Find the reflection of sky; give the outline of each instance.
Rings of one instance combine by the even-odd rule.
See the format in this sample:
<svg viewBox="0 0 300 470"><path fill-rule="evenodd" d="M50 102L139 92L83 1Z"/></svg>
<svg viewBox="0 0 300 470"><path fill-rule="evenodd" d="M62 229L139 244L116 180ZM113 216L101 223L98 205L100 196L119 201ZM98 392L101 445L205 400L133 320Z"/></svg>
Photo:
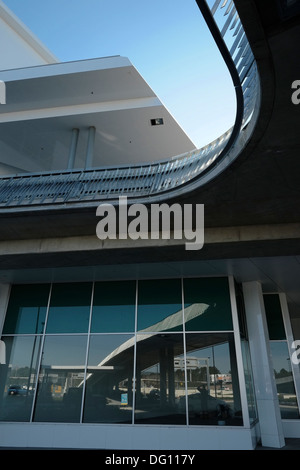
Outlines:
<svg viewBox="0 0 300 470"><path fill-rule="evenodd" d="M209 366L211 367L215 366L219 371L221 373L228 373L231 369L230 361L229 348L228 343L224 343L222 344L216 345L212 347L204 348L190 352L187 354L199 358L209 358Z"/></svg>
<svg viewBox="0 0 300 470"><path fill-rule="evenodd" d="M92 318L91 331L95 333L100 332L109 332L113 333L120 332L133 332L135 328L135 305L133 304L131 305L106 305L102 306L94 305L93 308Z"/></svg>
<svg viewBox="0 0 300 470"><path fill-rule="evenodd" d="M177 327L182 325L183 321L183 314L182 309L171 314L162 320L143 329L138 332L140 333L144 333L137 336L136 341L142 341L151 337L153 333L169 331ZM206 304L194 304L185 309L185 321L189 321L194 318L198 316L203 314L210 306ZM99 363L104 365L106 360L107 361L113 357L116 356L134 345L135 339L136 338L132 337L131 338L122 344L121 344ZM173 305L171 310L173 313Z"/></svg>
<svg viewBox="0 0 300 470"><path fill-rule="evenodd" d="M85 361L87 335L63 336L57 336L53 335L45 338L45 344L43 358L43 365L84 365ZM134 344L134 337L126 334L94 335L90 337L89 362L89 366L95 366L113 356L125 350ZM228 343L224 343L213 346L187 352L187 356L191 355L198 358L209 358L209 366L214 366L222 373L228 373L231 369ZM14 338L11 355L7 359L14 369L28 366L30 362L34 342L34 338L30 336L26 337L22 337ZM272 358L275 370L279 372L282 368L290 372L291 368L287 346L286 342L270 342L271 346ZM41 337L37 337L36 348L40 345ZM148 338L153 335L140 335L140 338ZM6 344L9 339L3 338Z"/></svg>
<svg viewBox="0 0 300 470"><path fill-rule="evenodd" d="M88 366L96 366L103 361L109 356L112 351L117 351L120 346L126 344L131 341L132 335L122 334L115 334L110 335L100 335L91 336L90 340L90 344L88 360ZM133 346L134 341L133 339L132 344Z"/></svg>
<svg viewBox="0 0 300 470"><path fill-rule="evenodd" d="M182 304L157 304L145 305L138 305L138 329L143 330L159 322L163 319L170 316L179 311L182 312L181 308L182 308ZM181 325L182 323L182 313L181 314Z"/></svg>
<svg viewBox="0 0 300 470"><path fill-rule="evenodd" d="M57 336L48 336L45 338L45 342L43 354L43 365L54 365L61 366L65 365L76 366L84 366L85 362L86 355L87 339L87 335L61 336Z"/></svg>
<svg viewBox="0 0 300 470"><path fill-rule="evenodd" d="M280 372L281 369L285 369L287 371L291 371L291 366L290 362L288 349L287 344L286 342L275 342L271 341L270 343L273 365L276 372Z"/></svg>
<svg viewBox="0 0 300 470"><path fill-rule="evenodd" d="M202 358L206 357L210 359L209 365L214 366L218 369L220 373L227 373L231 371L229 347L224 336L224 343L215 345L210 347L205 347L198 350L193 350L192 352L195 357ZM127 335L118 335L118 337L122 336L125 340L123 343L119 340L115 339L118 343L115 349L110 348L107 355L105 356L105 351L101 343L101 337L95 336L95 341L99 341L101 355L97 349L92 357L94 362L90 361L90 365L105 365L109 360L122 354L134 345L135 341L135 337ZM137 343L138 342L151 338L155 333L167 331L181 324L182 324L182 309L163 320L142 330L136 339ZM200 315L204 314L209 307L207 304L194 304L185 309L185 319L188 321ZM113 345L107 338L107 344ZM187 355L190 355L191 351L187 350ZM188 333L187 335L187 347L188 345ZM211 335L213 343L213 332ZM201 333L199 333L199 341L200 337Z"/></svg>
<svg viewBox="0 0 300 470"><path fill-rule="evenodd" d="M47 323L47 333L74 333L87 332L88 328L90 311L90 306L65 306L61 307L59 306L57 307L51 307L49 311Z"/></svg>
<svg viewBox="0 0 300 470"><path fill-rule="evenodd" d="M4 325L4 332L10 333L25 334L39 334L43 333L44 324L46 313L46 307L33 307L20 307L16 312L12 311L12 318L7 317L8 321L6 325ZM17 315L16 320L16 324L14 324L14 316L15 312ZM8 315L10 315L10 311L8 309Z"/></svg>
<svg viewBox="0 0 300 470"><path fill-rule="evenodd" d="M19 313L18 318L18 322L16 327L16 331L23 333L27 331L31 333L35 333L39 334L43 333L43 330L46 312L46 307L21 307Z"/></svg>
<svg viewBox="0 0 300 470"><path fill-rule="evenodd" d="M43 365L72 366L84 366L86 357L87 335L46 335L45 340L42 362ZM103 364L113 357L120 355L134 345L135 341L134 335L126 334L117 334L105 335L91 335L90 340L89 357L88 361L90 366L96 366L101 363ZM139 331L144 334L138 336L136 341L141 341L152 336L152 333L168 331L182 326L183 318L181 307L177 304L165 304L160 311L158 305L145 306L144 313L149 309L149 315L148 319L154 322L158 318L157 322ZM214 365L223 373L229 372L230 368L229 353L227 344L215 345L217 346L203 348L192 352L195 357L210 357L210 366ZM21 367L27 366L31 357L34 337L24 337L15 340L13 350L13 355L10 359L14 366ZM185 308L185 321L189 321L204 314L210 306L208 304L193 304ZM41 344L41 337L38 337L37 346ZM150 315L150 311L153 313L158 312L157 315ZM191 353L188 348L187 355ZM178 309L174 312L175 307Z"/></svg>
<svg viewBox="0 0 300 470"><path fill-rule="evenodd" d="M5 358L8 364L14 368L19 368L28 366L30 362L32 355L34 341L34 337L30 336L26 337L17 337L13 339L13 344L10 356ZM10 338L2 338L6 345L6 350L8 355Z"/></svg>
<svg viewBox="0 0 300 470"><path fill-rule="evenodd" d="M183 313L182 309L178 310L178 308L174 313L174 308L172 308L167 316L168 310L164 309L163 311L165 315L159 315L157 322L152 322L155 320L155 316L151 316L152 324L145 328L139 328L139 330L145 332L149 331L156 332L169 331L183 324ZM188 322L193 319L203 314L209 307L209 305L202 303L196 303L185 308L184 312L185 322ZM177 308L182 306L175 305Z"/></svg>

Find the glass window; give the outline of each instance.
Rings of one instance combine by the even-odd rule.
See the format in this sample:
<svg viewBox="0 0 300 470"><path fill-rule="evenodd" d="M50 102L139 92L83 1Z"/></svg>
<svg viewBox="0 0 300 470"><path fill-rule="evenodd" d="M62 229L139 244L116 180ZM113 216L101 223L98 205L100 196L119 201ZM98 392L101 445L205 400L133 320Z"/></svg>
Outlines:
<svg viewBox="0 0 300 470"><path fill-rule="evenodd" d="M269 336L270 340L285 340L286 338L281 308L279 294L265 294L264 297L264 303L265 309L268 328Z"/></svg>
<svg viewBox="0 0 300 470"><path fill-rule="evenodd" d="M160 424L186 424L185 391L183 350L183 334L138 334L137 339L136 385L135 423Z"/></svg>
<svg viewBox="0 0 300 470"><path fill-rule="evenodd" d="M50 306L47 323L47 333L83 333L88 331L90 311L92 284L88 283L67 283L65 284L54 284L52 289Z"/></svg>
<svg viewBox="0 0 300 470"><path fill-rule="evenodd" d="M199 279L184 279L184 291L185 313L186 331L196 331L231 330L233 329L229 291L229 287L227 278L203 278Z"/></svg>
<svg viewBox="0 0 300 470"><path fill-rule="evenodd" d="M135 328L135 310L136 288L136 282L125 281L123 282L104 282L95 284L91 332L134 332Z"/></svg>
<svg viewBox="0 0 300 470"><path fill-rule="evenodd" d="M243 425L236 359L233 334L216 333L204 334L188 333L186 339L187 388L189 424L194 425Z"/></svg>
<svg viewBox="0 0 300 470"><path fill-rule="evenodd" d="M49 294L49 285L16 285L12 287L5 321L3 330L3 334L38 334L43 332Z"/></svg>
<svg viewBox="0 0 300 470"><path fill-rule="evenodd" d="M92 283L63 283L48 285L13 286L5 322L3 339L5 346L6 363L0 365L0 421L18 421L88 423L127 423L169 425L213 425L220 424L241 425L242 421L237 369L233 333L223 330L233 330L228 283L227 278L184 279L184 311L182 300L182 279L132 281L111 281L94 283L94 296ZM250 401L254 390L249 390ZM186 332L183 324L185 314Z"/></svg>
<svg viewBox="0 0 300 470"><path fill-rule="evenodd" d="M144 281L140 281L138 285L138 315L137 319L138 323L138 330L145 330L154 332L159 331L182 331L182 324L183 324L182 309L181 281L177 279L175 280L166 280Z"/></svg>
<svg viewBox="0 0 300 470"><path fill-rule="evenodd" d="M281 417L284 419L299 419L299 412L295 387L292 371L292 366L289 354L284 325L281 306L280 302L280 298L278 294L264 294L264 303L266 315L268 330L270 341L270 347L274 369L275 380L279 402Z"/></svg>
<svg viewBox="0 0 300 470"><path fill-rule="evenodd" d="M87 339L86 335L51 335L45 337L45 341L43 350L41 367L39 375L36 403L34 417L34 421L45 422L79 422L80 418L85 367Z"/></svg>
<svg viewBox="0 0 300 470"><path fill-rule="evenodd" d="M37 336L18 336L16 337L3 337L2 340L5 344L5 349L6 363L0 366L0 417L1 421L18 421L22 422L30 420L33 399L36 383L36 378L41 337Z"/></svg>
<svg viewBox="0 0 300 470"><path fill-rule="evenodd" d="M270 344L271 351L278 397L281 415L282 419L299 419L299 413L296 395L289 354L287 343L286 341L272 341Z"/></svg>
<svg viewBox="0 0 300 470"><path fill-rule="evenodd" d="M133 372L134 350L134 336L122 334L110 334L104 335L91 335L90 339L87 374L85 400L83 422L111 423L132 423L132 388Z"/></svg>

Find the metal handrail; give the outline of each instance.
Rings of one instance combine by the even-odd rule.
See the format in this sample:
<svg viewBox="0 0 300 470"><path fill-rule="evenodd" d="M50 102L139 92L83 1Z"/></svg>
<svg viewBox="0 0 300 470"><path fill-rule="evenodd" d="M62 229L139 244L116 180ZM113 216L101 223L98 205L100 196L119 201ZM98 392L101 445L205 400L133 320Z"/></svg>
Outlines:
<svg viewBox="0 0 300 470"><path fill-rule="evenodd" d="M204 176L209 175L232 150L234 146L238 147L239 138L245 139L244 131L254 114L259 98L259 82L258 73L254 57L234 4L233 0L196 0L231 74L236 93L237 105L237 111L234 126L217 139L202 148L165 160L148 163L118 167L106 167L87 169L57 171L4 176L0 178L0 208L61 204L68 205L80 202L91 202L106 199L114 200L121 195L126 195L131 198L147 198L149 199L179 191L188 191L191 184L201 185Z"/></svg>

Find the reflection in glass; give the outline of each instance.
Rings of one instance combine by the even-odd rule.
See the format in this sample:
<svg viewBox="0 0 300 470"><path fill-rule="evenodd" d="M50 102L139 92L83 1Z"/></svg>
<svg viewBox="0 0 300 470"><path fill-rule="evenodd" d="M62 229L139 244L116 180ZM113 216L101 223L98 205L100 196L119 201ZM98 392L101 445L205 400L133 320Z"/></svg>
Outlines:
<svg viewBox="0 0 300 470"><path fill-rule="evenodd" d="M228 280L227 278L201 278L199 279L184 279L183 283L184 289L185 315L186 331L198 331L233 330Z"/></svg>
<svg viewBox="0 0 300 470"><path fill-rule="evenodd" d="M46 315L50 286L13 286L5 323L6 364L0 365L0 420L10 421L65 422L110 423L221 425L242 425L240 397L233 334L223 331L232 329L232 324L227 278L184 279L185 309L182 308L182 283L181 279L139 281L137 290L135 281L95 283L92 308L92 283L64 283L52 285L48 316ZM247 380L248 369L245 367L249 406L255 419L253 390ZM134 333L136 320L139 333ZM186 332L182 323L185 315ZM23 333L29 336L11 336Z"/></svg>
<svg viewBox="0 0 300 470"><path fill-rule="evenodd" d="M80 335L66 336L63 335L59 336L46 336L42 357L42 361L39 378L34 418L34 421L45 422L79 422L80 418L85 365L87 336Z"/></svg>
<svg viewBox="0 0 300 470"><path fill-rule="evenodd" d="M135 309L136 287L135 281L121 281L119 282L103 282L95 284L91 332L134 332L135 328Z"/></svg>
<svg viewBox="0 0 300 470"><path fill-rule="evenodd" d="M88 361L83 422L112 423L132 423L132 403L133 399L132 392L134 349L134 337L131 335L119 334L109 334L105 335L91 335L90 340Z"/></svg>
<svg viewBox="0 0 300 470"><path fill-rule="evenodd" d="M140 334L137 338L136 386L135 423L160 424L186 424L185 404L185 379L183 353L183 334ZM182 405L179 409L179 402L183 399Z"/></svg>
<svg viewBox="0 0 300 470"><path fill-rule="evenodd" d="M18 421L22 422L30 420L33 399L36 382L36 376L41 337L37 336L22 336L18 337L2 337L5 344L6 358L6 364L0 365L0 417L1 421Z"/></svg>
<svg viewBox="0 0 300 470"><path fill-rule="evenodd" d="M190 333L186 335L187 365L187 384L189 424L194 425L243 425L236 359L233 334L218 333L204 334L194 334Z"/></svg>
<svg viewBox="0 0 300 470"><path fill-rule="evenodd" d="M250 356L249 343L245 339L241 338L241 343L243 363L245 380L247 400L248 408L250 423L253 423L257 418L257 412L255 394L253 379L251 360Z"/></svg>
<svg viewBox="0 0 300 470"><path fill-rule="evenodd" d="M49 285L16 285L12 287L10 298L3 330L3 334L39 334L43 333L45 318L47 307L49 292Z"/></svg>
<svg viewBox="0 0 300 470"><path fill-rule="evenodd" d="M83 333L88 331L90 311L92 284L90 283L68 283L66 284L54 284L52 289L50 306L47 323L47 333Z"/></svg>
<svg viewBox="0 0 300 470"><path fill-rule="evenodd" d="M280 408L281 416L284 419L299 419L299 413L295 389L291 367L291 363L287 343L286 341L271 341L270 344L271 351L274 369L275 378Z"/></svg>
<svg viewBox="0 0 300 470"><path fill-rule="evenodd" d="M138 314L137 318L138 326L138 330L146 330L154 332L159 331L182 331L182 322L183 324L182 311L181 282L178 278L174 280L162 280L140 281L138 287L139 287L138 302Z"/></svg>

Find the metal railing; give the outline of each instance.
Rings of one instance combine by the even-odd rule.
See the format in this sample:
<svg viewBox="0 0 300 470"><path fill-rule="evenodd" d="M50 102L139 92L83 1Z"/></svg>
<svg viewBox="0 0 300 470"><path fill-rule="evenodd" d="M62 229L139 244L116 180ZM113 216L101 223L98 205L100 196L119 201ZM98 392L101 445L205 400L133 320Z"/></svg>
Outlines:
<svg viewBox="0 0 300 470"><path fill-rule="evenodd" d="M203 176L209 174L227 155L238 142L251 118L256 108L259 95L259 80L255 60L234 4L234 0L218 0L211 2L207 0L197 0L198 5L212 33L232 75L237 95L237 114L234 126L219 138L202 148L164 161L110 168L95 168L87 170L73 170L15 175L0 177L0 208L14 208L63 204L68 205L76 203L99 201L109 199L113 200L122 195L137 199L161 197L172 194L178 190L183 191L187 190L192 182L197 185L201 185Z"/></svg>

